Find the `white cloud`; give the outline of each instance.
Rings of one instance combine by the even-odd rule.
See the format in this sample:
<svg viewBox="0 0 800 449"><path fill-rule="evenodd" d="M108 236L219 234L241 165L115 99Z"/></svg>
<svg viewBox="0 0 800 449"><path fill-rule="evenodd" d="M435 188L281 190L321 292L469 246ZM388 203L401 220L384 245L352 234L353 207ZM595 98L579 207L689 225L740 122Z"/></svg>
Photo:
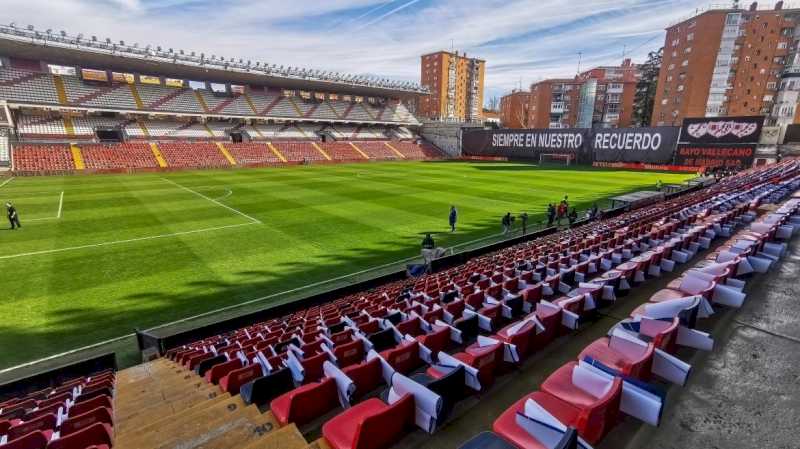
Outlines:
<svg viewBox="0 0 800 449"><path fill-rule="evenodd" d="M487 60L487 96L500 95L518 85L521 77L524 88L540 78L570 76L577 71L578 52L583 52L581 67L620 63L625 45L629 56L638 61L663 43L663 27L691 14L704 0L429 0L306 0L299 2L280 0L78 0L1 0L6 20L46 28L134 42L287 65L355 73L371 73L398 79L419 81L419 55L450 47L451 38L456 48Z"/></svg>

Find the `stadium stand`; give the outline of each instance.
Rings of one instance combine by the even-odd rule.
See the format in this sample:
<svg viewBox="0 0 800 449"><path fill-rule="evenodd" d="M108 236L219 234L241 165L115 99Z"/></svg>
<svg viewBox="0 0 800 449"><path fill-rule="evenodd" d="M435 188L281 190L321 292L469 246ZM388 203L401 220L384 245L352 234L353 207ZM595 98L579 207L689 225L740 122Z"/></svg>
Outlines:
<svg viewBox="0 0 800 449"><path fill-rule="evenodd" d="M464 399L464 391L487 390L495 378L560 335L577 328L602 305L622 299L625 292L694 259L693 255L708 251L714 239L728 239L669 285L670 294L658 293L610 332L610 337L590 344L577 360L560 367L542 383L539 390L520 399L494 422L494 433L482 437L500 439L522 448L545 447L537 440L536 419L567 435L570 426L587 442L599 443L624 413L657 423L663 403L659 396L647 395L646 382L657 376L671 383L683 384L679 374L660 368L654 359L670 360L676 344L693 344L675 336L694 332L698 320L720 307L739 307L744 299L745 274L767 272L785 252L785 242L800 226L800 199L793 199L760 218L755 211L762 203L778 203L800 188L797 162L789 162L728 177L715 185L663 202L509 247L440 272L395 282L168 350L166 357L133 370L157 370L187 387L205 392L219 388L213 399L196 399L202 407L183 414L172 412L167 431L157 425L142 433L144 418L130 427L138 431L120 432L115 447L144 447L167 436L175 442L213 432L237 421L219 414L228 408L250 421L272 422L294 433L294 426L314 422L335 412L321 427L325 443L335 448L387 448L415 425L431 433L442 421L418 419L430 410L439 419L438 409L425 406L426 391L434 391L450 403ZM622 391L640 387L642 396L652 399L653 415L621 406ZM382 388L381 396L363 399L365 393ZM271 411L261 414L253 405L268 405ZM445 388L443 382L454 382L458 388ZM163 407L161 399L148 407ZM499 309L497 321L489 316ZM438 344L433 336L445 336Z"/></svg>
<svg viewBox="0 0 800 449"><path fill-rule="evenodd" d="M111 369L83 377L67 380L51 387L6 400L0 404L0 449L68 449L93 447L100 448L110 448L113 442L114 430L114 394L116 389L115 374Z"/></svg>
<svg viewBox="0 0 800 449"><path fill-rule="evenodd" d="M71 170L76 168L68 145L21 145L14 148L13 155L13 161L15 169L20 172L45 172Z"/></svg>
<svg viewBox="0 0 800 449"><path fill-rule="evenodd" d="M150 147L147 143L135 142L130 142L110 145L94 144L82 144L79 146L86 169L104 170L125 169L140 169L153 168L158 166Z"/></svg>
<svg viewBox="0 0 800 449"><path fill-rule="evenodd" d="M214 143L202 142L174 141L176 142L165 142L157 144L160 150L170 167L195 168L207 168L228 167L231 165Z"/></svg>
<svg viewBox="0 0 800 449"><path fill-rule="evenodd" d="M225 147L240 165L276 164L282 163L281 159L272 151L266 143L262 142L245 142L241 143L224 143Z"/></svg>
<svg viewBox="0 0 800 449"><path fill-rule="evenodd" d="M333 142L329 143L325 143L319 144L324 150L333 160L352 161L362 161L369 158L359 149L358 149L352 144L348 142Z"/></svg>

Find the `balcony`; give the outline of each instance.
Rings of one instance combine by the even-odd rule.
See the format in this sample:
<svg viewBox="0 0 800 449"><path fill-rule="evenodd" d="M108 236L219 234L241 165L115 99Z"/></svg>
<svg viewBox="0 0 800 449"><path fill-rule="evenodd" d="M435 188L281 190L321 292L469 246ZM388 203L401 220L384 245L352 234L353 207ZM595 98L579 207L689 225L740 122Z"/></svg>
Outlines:
<svg viewBox="0 0 800 449"><path fill-rule="evenodd" d="M800 76L800 65L787 65L784 69L782 74L784 75L782 76L790 76L788 77Z"/></svg>
<svg viewBox="0 0 800 449"><path fill-rule="evenodd" d="M551 105L551 113L562 114L565 110L565 103L563 102L553 102Z"/></svg>

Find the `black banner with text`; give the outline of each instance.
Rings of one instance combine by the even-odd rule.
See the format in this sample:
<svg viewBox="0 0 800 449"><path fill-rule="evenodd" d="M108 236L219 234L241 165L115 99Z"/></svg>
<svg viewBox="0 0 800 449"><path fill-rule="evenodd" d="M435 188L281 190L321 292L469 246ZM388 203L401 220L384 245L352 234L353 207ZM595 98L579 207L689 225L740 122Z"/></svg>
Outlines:
<svg viewBox="0 0 800 449"><path fill-rule="evenodd" d="M571 154L582 160L587 152L588 129L570 129L489 130L465 131L462 136L462 150L464 155L473 156L499 156L518 159L539 159L540 154Z"/></svg>
<svg viewBox="0 0 800 449"><path fill-rule="evenodd" d="M672 162L680 128L676 127L653 127L647 128L599 129L594 131L590 140L590 145L595 161L608 162L631 162L657 164L668 164Z"/></svg>

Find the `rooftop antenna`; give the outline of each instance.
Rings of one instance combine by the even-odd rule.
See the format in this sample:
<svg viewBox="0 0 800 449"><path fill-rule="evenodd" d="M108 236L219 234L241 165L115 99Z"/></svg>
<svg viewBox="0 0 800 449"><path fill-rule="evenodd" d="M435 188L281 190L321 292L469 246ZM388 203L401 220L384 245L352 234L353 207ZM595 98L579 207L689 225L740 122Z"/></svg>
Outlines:
<svg viewBox="0 0 800 449"><path fill-rule="evenodd" d="M622 59L624 60L626 56L627 50L627 45L626 43L623 47Z"/></svg>
<svg viewBox="0 0 800 449"><path fill-rule="evenodd" d="M451 42L450 53L454 53L454 39L451 38L450 40Z"/></svg>
<svg viewBox="0 0 800 449"><path fill-rule="evenodd" d="M739 0L733 0L733 9L739 9L740 5L740 4Z"/></svg>
<svg viewBox="0 0 800 449"><path fill-rule="evenodd" d="M579 59L578 60L578 64L577 73L580 74L581 63L582 57L582 52L578 52Z"/></svg>

